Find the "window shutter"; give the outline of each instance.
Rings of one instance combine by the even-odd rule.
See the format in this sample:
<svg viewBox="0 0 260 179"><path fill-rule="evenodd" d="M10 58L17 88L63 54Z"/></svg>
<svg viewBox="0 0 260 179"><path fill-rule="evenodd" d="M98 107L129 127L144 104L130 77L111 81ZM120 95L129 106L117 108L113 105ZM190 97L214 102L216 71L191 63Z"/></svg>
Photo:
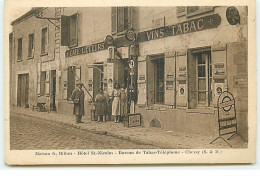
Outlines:
<svg viewBox="0 0 260 179"><path fill-rule="evenodd" d="M63 75L63 99L66 100L67 98L67 88L68 82L67 84L68 76L68 68L66 68L65 70L64 68Z"/></svg>
<svg viewBox="0 0 260 179"><path fill-rule="evenodd" d="M117 27L117 8L116 7L112 7L111 18L111 24L112 22L111 27L112 27L111 30L112 34L114 34L118 31L116 31Z"/></svg>
<svg viewBox="0 0 260 179"><path fill-rule="evenodd" d="M47 70L46 73L46 79L45 92L46 96L49 96L50 94L50 84L49 86L50 82L50 74L49 76L50 73L49 72L51 71Z"/></svg>
<svg viewBox="0 0 260 179"><path fill-rule="evenodd" d="M176 107L187 107L187 98L188 94L187 85L187 54L186 50L184 50L176 52L176 90Z"/></svg>
<svg viewBox="0 0 260 179"><path fill-rule="evenodd" d="M149 107L150 105L154 104L155 100L155 86L154 75L155 71L154 66L151 61L151 60L147 55L146 60L146 68L147 70L146 75L147 83L146 81L147 86L146 84L147 90L147 100L146 102Z"/></svg>
<svg viewBox="0 0 260 179"><path fill-rule="evenodd" d="M170 105L174 106L175 104L175 52L170 52L165 54L165 103L166 105Z"/></svg>
<svg viewBox="0 0 260 179"><path fill-rule="evenodd" d="M132 23L133 19L132 17L133 13L133 7L129 7L128 10L128 28L134 27L133 26L133 21Z"/></svg>
<svg viewBox="0 0 260 179"><path fill-rule="evenodd" d="M87 89L88 89L91 96L93 96L93 68L88 68L88 78L87 76L88 81L88 85ZM92 101L91 97L88 95L87 99L88 97L88 101Z"/></svg>
<svg viewBox="0 0 260 179"><path fill-rule="evenodd" d="M213 80L212 85L212 90L213 104L216 108L217 104L217 100L219 96L217 93L217 89L215 89L219 87L222 88L222 91L226 91L227 90L227 84L226 76L227 78L226 71L227 66L226 61L227 58L226 53L226 44L222 45L218 45L212 46L211 50L212 68L212 76ZM228 89L229 91L230 89L230 88ZM232 63L234 64L233 61Z"/></svg>
<svg viewBox="0 0 260 179"><path fill-rule="evenodd" d="M37 95L40 96L41 92L40 88L41 80L41 73L42 72L38 71L37 76Z"/></svg>
<svg viewBox="0 0 260 179"><path fill-rule="evenodd" d="M69 30L70 24L69 26L70 17L68 16L61 16L61 45L64 46L68 46L69 44Z"/></svg>
<svg viewBox="0 0 260 179"><path fill-rule="evenodd" d="M124 7L118 7L117 10L117 21L118 19L117 27L118 31L116 32L122 32L124 29Z"/></svg>
<svg viewBox="0 0 260 179"><path fill-rule="evenodd" d="M187 8L184 6L177 6L177 17L180 17L186 15L187 12Z"/></svg>
<svg viewBox="0 0 260 179"><path fill-rule="evenodd" d="M146 61L139 61L138 64L138 79L137 83L138 95L138 99L137 104L141 105L145 105L146 101Z"/></svg>

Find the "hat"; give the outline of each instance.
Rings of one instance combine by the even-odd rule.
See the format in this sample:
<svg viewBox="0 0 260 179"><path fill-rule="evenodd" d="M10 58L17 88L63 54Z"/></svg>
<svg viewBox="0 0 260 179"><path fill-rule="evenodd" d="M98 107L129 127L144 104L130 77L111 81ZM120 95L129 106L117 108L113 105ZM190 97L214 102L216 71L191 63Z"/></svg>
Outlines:
<svg viewBox="0 0 260 179"><path fill-rule="evenodd" d="M76 85L82 85L84 84L80 81L76 82Z"/></svg>

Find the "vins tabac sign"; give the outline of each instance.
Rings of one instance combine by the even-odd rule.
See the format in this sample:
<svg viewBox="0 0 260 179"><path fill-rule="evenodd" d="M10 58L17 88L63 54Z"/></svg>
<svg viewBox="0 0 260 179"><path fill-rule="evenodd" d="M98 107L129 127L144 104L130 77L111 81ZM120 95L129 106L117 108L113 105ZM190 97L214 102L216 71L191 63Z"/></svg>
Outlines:
<svg viewBox="0 0 260 179"><path fill-rule="evenodd" d="M169 26L162 27L155 29L147 31L142 32L138 34L138 42L143 42L162 38L170 36L175 36L190 33L204 30L209 29L216 28L219 26L221 22L221 17L217 14L213 14L215 15L212 15L187 21L177 24Z"/></svg>
<svg viewBox="0 0 260 179"><path fill-rule="evenodd" d="M175 36L189 33L201 31L209 29L217 28L220 24L221 22L221 18L218 14L214 14L214 15L207 16L187 21L183 22L173 25L162 27L155 29L138 33L137 41L138 43L162 38L171 36ZM76 48L72 49L66 51L65 55L66 57L70 57L78 55L91 53L107 49L108 46L103 42L99 42L101 43L97 43L86 46ZM123 46L130 42L127 40L126 42L126 37L122 37L115 39L115 46L119 47Z"/></svg>

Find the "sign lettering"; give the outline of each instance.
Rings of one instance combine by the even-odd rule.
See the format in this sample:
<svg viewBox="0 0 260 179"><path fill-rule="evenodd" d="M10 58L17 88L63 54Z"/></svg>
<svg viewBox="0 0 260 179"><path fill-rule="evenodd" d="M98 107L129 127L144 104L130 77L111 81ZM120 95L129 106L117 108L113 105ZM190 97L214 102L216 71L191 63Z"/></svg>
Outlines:
<svg viewBox="0 0 260 179"><path fill-rule="evenodd" d="M100 42L102 43L98 43L87 46L83 46L83 47L76 48L69 50L66 51L65 54L66 57L70 57L78 55L91 53L103 50L105 49L105 45L104 42Z"/></svg>

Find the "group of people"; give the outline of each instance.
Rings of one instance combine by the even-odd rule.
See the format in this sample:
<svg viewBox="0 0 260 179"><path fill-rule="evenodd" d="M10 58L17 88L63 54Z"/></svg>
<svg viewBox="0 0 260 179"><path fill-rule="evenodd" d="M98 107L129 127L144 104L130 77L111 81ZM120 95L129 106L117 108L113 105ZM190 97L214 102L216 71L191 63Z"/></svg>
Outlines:
<svg viewBox="0 0 260 179"><path fill-rule="evenodd" d="M119 83L116 83L111 96L108 94L107 90L103 91L103 89L99 89L99 91L95 98L94 102L95 104L95 114L97 117L98 122L104 122L107 120L111 120L111 114L114 118L114 123L119 123L127 113L128 112L127 107L127 91L124 84L121 85L121 89ZM77 82L76 87L73 91L70 99L73 101L74 105L73 113L76 117L76 122L77 124L82 123L82 117L85 113L84 108L84 100L85 96L84 92L82 88L83 84L82 82Z"/></svg>

